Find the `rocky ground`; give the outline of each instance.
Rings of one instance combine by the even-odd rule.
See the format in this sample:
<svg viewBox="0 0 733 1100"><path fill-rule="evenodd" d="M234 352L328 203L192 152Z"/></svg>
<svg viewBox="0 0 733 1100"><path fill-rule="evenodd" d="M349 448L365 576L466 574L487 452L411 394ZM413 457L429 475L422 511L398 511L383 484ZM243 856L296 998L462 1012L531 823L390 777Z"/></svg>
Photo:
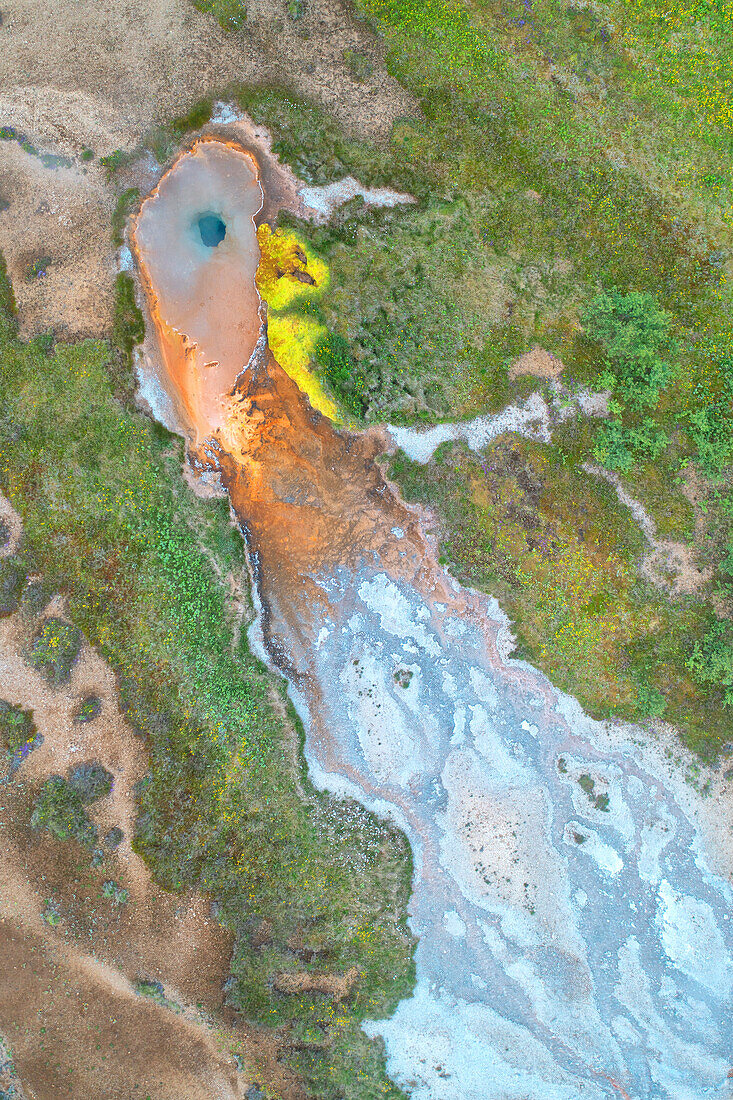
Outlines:
<svg viewBox="0 0 733 1100"><path fill-rule="evenodd" d="M62 163L50 168L14 140L0 141L0 238L16 291L24 334L52 329L68 336L107 333L113 308L114 250L109 236L116 189L99 157L136 148L142 137L166 120L183 115L198 101L232 85L280 83L323 104L348 127L361 135L386 135L396 117L416 113L410 98L377 61L367 81L356 80L344 58L344 50L365 49L374 56L374 41L339 0L314 0L297 24L288 18L285 0L262 0L249 4L246 24L238 34L226 34L213 18L196 10L189 0L114 0L102 13L94 0L21 0L4 13L0 36L0 127L13 127L40 153L57 155ZM39 280L27 277L32 263L48 259L47 274ZM94 159L84 160L86 149L93 151Z"/></svg>

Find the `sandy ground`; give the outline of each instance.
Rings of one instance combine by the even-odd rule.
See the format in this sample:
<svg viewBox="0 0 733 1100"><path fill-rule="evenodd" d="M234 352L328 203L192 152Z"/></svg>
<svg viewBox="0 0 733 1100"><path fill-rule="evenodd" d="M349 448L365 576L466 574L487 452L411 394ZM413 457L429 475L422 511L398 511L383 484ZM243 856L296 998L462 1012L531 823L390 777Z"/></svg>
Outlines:
<svg viewBox="0 0 733 1100"><path fill-rule="evenodd" d="M110 236L110 220L115 199L100 169L89 169L78 163L71 167L45 168L39 158L25 153L16 142L0 142L0 196L9 206L0 213L0 248L5 256L19 309L22 332L27 335L52 329L61 336L100 334L108 328L112 312L115 265ZM42 276L32 277L30 271L32 263L47 259L51 261Z"/></svg>
<svg viewBox="0 0 733 1100"><path fill-rule="evenodd" d="M91 148L97 157L136 146L142 135L167 118L179 116L203 97L237 84L277 82L324 105L353 132L382 139L397 117L415 114L415 105L380 63L380 47L339 0L309 0L304 18L295 22L288 17L285 0L250 0L246 25L237 34L225 34L213 18L197 11L188 0L112 0L101 8L97 0L17 0L4 10L0 46L0 126L12 126L25 133L38 150L72 158L72 167L44 168L39 158L24 152L16 142L0 141L0 240L16 290L24 334L52 329L70 335L105 333L109 329L114 259L109 226L116 197L102 165L80 161L83 148ZM356 82L342 56L345 49L367 52L374 70L364 82ZM27 280L28 265L42 256L52 259L45 277Z"/></svg>
<svg viewBox="0 0 733 1100"><path fill-rule="evenodd" d="M509 378L513 380L522 375L530 375L546 380L557 379L564 369L563 363L557 357L536 345L514 362L510 368L508 374Z"/></svg>

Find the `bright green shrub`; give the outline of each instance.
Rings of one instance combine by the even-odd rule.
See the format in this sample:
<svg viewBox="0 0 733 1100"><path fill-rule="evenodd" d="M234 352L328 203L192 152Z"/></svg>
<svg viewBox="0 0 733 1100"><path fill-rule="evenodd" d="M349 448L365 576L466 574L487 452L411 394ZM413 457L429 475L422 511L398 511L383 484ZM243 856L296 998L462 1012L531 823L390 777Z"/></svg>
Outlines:
<svg viewBox="0 0 733 1100"><path fill-rule="evenodd" d="M628 430L629 443L635 455L654 460L660 456L669 444L669 437L656 423L652 418L646 416L639 426Z"/></svg>
<svg viewBox="0 0 733 1100"><path fill-rule="evenodd" d="M630 446L629 434L619 420L611 420L598 428L593 453L594 457L601 465L623 473L628 471L633 465L634 459Z"/></svg>
<svg viewBox="0 0 733 1100"><path fill-rule="evenodd" d="M652 407L657 404L660 393L672 376L672 366L656 354L662 347L669 344L670 315L658 308L652 294L633 291L624 295L617 291L597 295L591 302L583 317L586 335L602 345L607 359L607 375L621 399L632 408Z"/></svg>
<svg viewBox="0 0 733 1100"><path fill-rule="evenodd" d="M687 414L690 435L697 450L699 463L707 477L718 478L733 458L733 417L731 413L731 398L728 396L703 406Z"/></svg>
<svg viewBox="0 0 733 1100"><path fill-rule="evenodd" d="M716 686L723 689L723 701L725 706L733 706L733 646L730 641L730 628L728 623L716 622L703 638L702 642L696 642L692 653L687 662L687 667L701 684Z"/></svg>

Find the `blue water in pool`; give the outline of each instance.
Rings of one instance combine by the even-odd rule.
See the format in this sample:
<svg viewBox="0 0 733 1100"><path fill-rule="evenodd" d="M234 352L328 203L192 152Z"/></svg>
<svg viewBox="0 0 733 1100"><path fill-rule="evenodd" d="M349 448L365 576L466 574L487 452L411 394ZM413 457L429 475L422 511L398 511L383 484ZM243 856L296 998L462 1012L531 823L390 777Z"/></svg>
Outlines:
<svg viewBox="0 0 733 1100"><path fill-rule="evenodd" d="M211 248L217 247L224 240L226 233L226 225L220 216L212 213L207 213L200 216L197 223L202 242L206 247Z"/></svg>

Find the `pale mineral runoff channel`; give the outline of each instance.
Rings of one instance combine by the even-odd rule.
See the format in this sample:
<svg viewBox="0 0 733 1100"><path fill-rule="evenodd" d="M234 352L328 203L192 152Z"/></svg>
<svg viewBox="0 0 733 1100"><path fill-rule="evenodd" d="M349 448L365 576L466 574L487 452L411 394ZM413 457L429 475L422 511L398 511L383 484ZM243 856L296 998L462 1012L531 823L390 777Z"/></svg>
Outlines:
<svg viewBox="0 0 733 1100"><path fill-rule="evenodd" d="M608 393L595 393L580 389L568 393L558 382L552 382L549 387L553 394L548 402L540 392L534 392L524 401L516 405L511 405L493 415L481 415L470 420L440 423L431 428L425 429L387 425L386 430L394 443L412 460L425 465L440 446L447 441L463 441L472 451L479 452L495 439L506 433L514 433L547 443L551 442L553 426L578 415L579 411L590 416L608 416Z"/></svg>
<svg viewBox="0 0 733 1100"><path fill-rule="evenodd" d="M368 1034L385 1038L389 1074L416 1100L599 1100L608 1097L678 1100L733 1096L733 912L731 807L720 804L713 816L645 731L595 722L526 662L511 659L510 625L494 600L460 586L442 569L417 512L398 499L374 461L381 447L374 434L340 432L314 410L267 350L253 286L258 247L249 223L260 199L255 160L234 147L209 143L181 157L143 206L133 237L156 328L148 337L148 365L157 357L158 381L199 440L196 462L221 480L246 535L260 612L250 640L272 667L284 672L306 727L306 757L315 783L393 817L408 834L416 858L409 920L418 937L416 990L389 1019L365 1023ZM220 218L226 233L217 246L202 240L201 216ZM227 272L246 275L248 286L230 286ZM541 425L542 408L524 408Z"/></svg>

